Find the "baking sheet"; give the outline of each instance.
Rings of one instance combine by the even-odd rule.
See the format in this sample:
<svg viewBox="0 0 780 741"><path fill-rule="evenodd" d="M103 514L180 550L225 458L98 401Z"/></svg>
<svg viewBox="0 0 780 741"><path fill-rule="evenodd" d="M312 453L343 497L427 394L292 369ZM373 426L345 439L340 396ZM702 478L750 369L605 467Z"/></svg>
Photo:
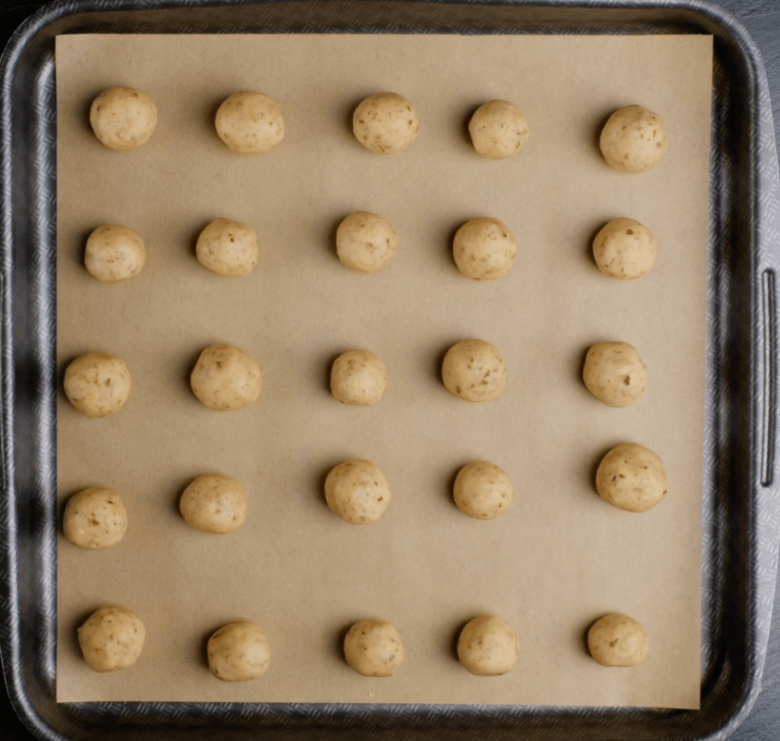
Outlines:
<svg viewBox="0 0 780 741"><path fill-rule="evenodd" d="M126 359L135 380L132 397L121 413L100 421L81 418L60 395L58 406L58 484L61 499L88 485L110 485L122 493L132 518L126 539L112 551L85 553L61 538L58 553L58 700L488 703L698 707L699 694L701 491L707 195L712 46L710 37L152 36L58 37L58 355L60 366L88 349L112 352ZM662 455L673 485L668 500L651 513L637 517L607 507L592 490L592 471L607 448L626 439L638 441ZM186 375L203 346L225 340L253 353L264 371L264 394L254 407L232 414L208 413L189 392ZM670 155L656 170L636 178L613 172L599 158L596 133L610 111L635 101L663 114L672 135ZM111 153L91 137L85 113L94 94L114 83L145 89L157 102L161 120L150 144L129 156ZM109 675L95 675L80 660L73 630L91 610L109 602L137 611L147 626L147 645L136 667ZM258 158L242 158L225 150L210 124L218 102L238 89L258 89L275 98L287 119L287 137L275 151ZM577 376L584 352L592 342L615 339L634 343L648 366L651 385L643 401L627 410L608 409L589 397ZM393 487L394 503L375 526L351 527L327 511L321 484L331 466L347 457L369 457L383 468ZM374 158L350 138L350 111L367 93L396 89L416 104L423 130L410 151L396 158ZM191 530L176 513L176 498L190 478L213 469L242 480L250 496L250 518L237 534L218 538ZM489 340L503 352L511 377L506 393L494 403L470 406L443 390L437 368L448 345L471 335ZM478 214L502 218L517 236L521 251L512 274L498 283L477 284L460 277L448 253L456 226ZM602 277L588 255L588 242L604 221L626 215L649 225L661 245L657 268L639 283L621 284ZM272 645L272 668L261 680L239 685L215 681L203 663L203 640L218 625L240 617L261 623ZM500 614L514 624L524 648L516 670L499 678L473 678L458 665L451 648L460 625L483 611ZM332 240L339 219L357 209L377 211L395 226L402 242L394 264L377 276L361 276L339 265ZM240 282L217 277L196 263L192 246L200 227L220 215L255 225L262 244L260 269ZM388 618L400 630L407 648L406 664L391 680L364 679L350 671L340 654L337 641L352 621L365 617ZM129 225L147 240L148 262L141 276L128 284L103 287L88 276L81 265L84 238L105 221ZM476 105L496 96L514 100L530 120L532 138L517 159L488 163L470 151L464 125ZM508 514L493 523L468 520L452 505L448 490L460 465L482 457L499 463L515 481L516 500ZM586 656L583 636L592 619L615 609L642 619L652 638L651 658L638 669L605 671ZM372 349L389 365L390 385L382 404L367 409L342 407L327 392L327 367L340 352L353 347Z"/></svg>

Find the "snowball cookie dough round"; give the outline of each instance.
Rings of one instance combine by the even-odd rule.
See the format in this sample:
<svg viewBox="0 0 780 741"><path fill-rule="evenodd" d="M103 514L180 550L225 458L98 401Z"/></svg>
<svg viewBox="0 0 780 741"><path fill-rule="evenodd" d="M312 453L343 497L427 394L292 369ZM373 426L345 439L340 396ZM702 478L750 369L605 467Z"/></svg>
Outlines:
<svg viewBox="0 0 780 741"><path fill-rule="evenodd" d="M656 166L666 155L668 148L668 139L665 125L661 116L638 105L631 105L615 111L609 118L600 135L600 148L607 164L615 170L633 173L643 173Z"/></svg>
<svg viewBox="0 0 780 741"><path fill-rule="evenodd" d="M384 395L387 385L387 370L385 365L378 356L368 350L350 350L339 356L333 364L330 377L331 391L334 397L343 404L362 406L370 406L379 402Z"/></svg>
<svg viewBox="0 0 780 741"><path fill-rule="evenodd" d="M457 653L461 664L472 674L483 676L494 676L508 673L517 663L520 650L520 643L512 626L501 617L493 615L484 615L473 619L461 630L457 645Z"/></svg>
<svg viewBox="0 0 780 741"><path fill-rule="evenodd" d="M238 348L228 344L217 344L208 347L202 352L191 375L191 387L196 397L209 409L215 411L229 411L241 409L256 401L261 391L261 371L254 359Z"/></svg>
<svg viewBox="0 0 780 741"><path fill-rule="evenodd" d="M231 477L220 474L205 474L196 478L187 486L180 499L180 510L183 517L190 526L208 533L223 534L235 532L245 522L247 511L247 502L242 485Z"/></svg>
<svg viewBox="0 0 780 741"><path fill-rule="evenodd" d="M606 454L599 465L596 476L596 485L599 495L610 504L628 512L643 513L655 507L667 494L669 485L667 473L662 461L655 453L636 443L625 443L615 447Z"/></svg>
<svg viewBox="0 0 780 741"><path fill-rule="evenodd" d="M655 264L657 255L657 243L649 229L633 219L619 218L609 222L602 228L594 239L592 247L595 260L600 271L610 277L622 280L636 280L647 274Z"/></svg>
<svg viewBox="0 0 780 741"><path fill-rule="evenodd" d="M71 404L80 412L90 418L104 417L118 411L127 401L131 388L131 377L127 365L118 357L103 353L88 353L73 360L66 369L64 380L64 391Z"/></svg>
<svg viewBox="0 0 780 741"><path fill-rule="evenodd" d="M75 494L68 499L63 516L63 532L70 542L82 548L95 550L114 546L121 541L126 531L128 523L127 511L119 495L109 488L91 487Z"/></svg>
<svg viewBox="0 0 780 741"><path fill-rule="evenodd" d="M371 461L360 459L354 459L340 463L329 472L325 482L325 495L328 506L332 512L351 524L366 524L375 522L384 512L391 501L391 491L389 483L381 469Z"/></svg>
<svg viewBox="0 0 780 741"><path fill-rule="evenodd" d="M629 344L622 342L595 343L588 351L583 368L583 381L591 394L610 407L627 407L638 401L643 395L647 387L647 372L645 366L636 350Z"/></svg>
<svg viewBox="0 0 780 741"><path fill-rule="evenodd" d="M101 93L94 99L90 109L90 124L98 140L108 147L118 152L128 152L139 148L149 140L157 124L157 109L153 101L147 94L129 87L110 87Z"/></svg>
<svg viewBox="0 0 780 741"><path fill-rule="evenodd" d="M251 680L261 676L266 672L270 664L270 648L267 638L260 627L248 621L238 621L221 627L212 634L207 643L207 656L209 669L219 680L231 682Z"/></svg>
<svg viewBox="0 0 780 741"><path fill-rule="evenodd" d="M346 661L353 670L365 676L378 677L390 677L397 671L404 659L404 648L399 634L393 625L388 622L379 620L364 620L356 623L349 629L344 640L344 650Z"/></svg>
<svg viewBox="0 0 780 741"><path fill-rule="evenodd" d="M126 668L134 664L141 654L145 639L145 628L139 617L131 611L122 607L106 606L97 610L77 629L78 640L84 659L90 668L98 672L107 672Z"/></svg>
<svg viewBox="0 0 780 741"><path fill-rule="evenodd" d="M454 482L453 495L455 503L463 513L473 518L486 520L495 519L510 507L513 497L513 486L508 474L495 464L487 461L467 463L459 472Z"/></svg>
<svg viewBox="0 0 780 741"><path fill-rule="evenodd" d="M138 234L126 227L114 225L102 225L94 230L87 239L84 261L87 271L95 278L104 283L114 283L124 281L137 276L144 266L146 256L144 242Z"/></svg>
<svg viewBox="0 0 780 741"><path fill-rule="evenodd" d="M517 244L508 227L495 218L479 217L466 222L456 232L453 243L453 256L459 270L465 277L479 281L487 281L496 280L508 274L514 263L517 253Z"/></svg>
<svg viewBox="0 0 780 741"><path fill-rule="evenodd" d="M376 214L360 211L350 215L341 222L336 232L336 244L338 258L343 264L360 272L372 274L379 272L389 264L398 249L398 238L396 232L386 220Z"/></svg>
<svg viewBox="0 0 780 741"><path fill-rule="evenodd" d="M358 141L367 149L376 154L387 155L396 155L406 150L418 136L420 128L418 119L415 109L407 99L397 93L380 93L368 97L359 104L353 115L353 132Z"/></svg>
<svg viewBox="0 0 780 741"><path fill-rule="evenodd" d="M285 124L280 110L275 102L269 97L261 93L249 91L241 91L231 95L219 106L215 120L215 127L218 135L228 148L237 153L250 155L265 153L281 142L285 133Z"/></svg>
<svg viewBox="0 0 780 741"><path fill-rule="evenodd" d="M505 363L499 351L488 342L477 339L467 339L454 344L446 353L442 367L442 376L445 387L452 393L462 399L473 402L484 402L497 398L503 391L507 382L507 371Z"/></svg>
<svg viewBox="0 0 780 741"><path fill-rule="evenodd" d="M492 100L480 106L471 117L468 128L476 152L483 157L490 159L505 159L516 155L528 140L530 133L528 122L523 113L510 102L502 100Z"/></svg>
<svg viewBox="0 0 780 741"><path fill-rule="evenodd" d="M224 218L219 218L208 224L199 235L196 246L196 257L202 265L217 274L227 277L242 277L250 273L258 262L259 254L256 232L250 226Z"/></svg>
<svg viewBox="0 0 780 741"><path fill-rule="evenodd" d="M601 618L592 625L588 633L588 647L591 655L596 662L603 666L612 667L627 667L636 666L645 661L649 652L649 637L643 625L631 617L617 613L610 613Z"/></svg>

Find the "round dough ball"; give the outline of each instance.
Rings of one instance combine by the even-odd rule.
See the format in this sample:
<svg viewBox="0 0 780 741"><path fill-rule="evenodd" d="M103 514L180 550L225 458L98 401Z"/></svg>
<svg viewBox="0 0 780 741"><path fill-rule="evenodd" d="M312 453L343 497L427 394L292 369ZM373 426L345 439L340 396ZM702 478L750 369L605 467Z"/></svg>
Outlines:
<svg viewBox="0 0 780 741"><path fill-rule="evenodd" d="M587 353L583 370L583 381L591 394L610 407L627 407L638 401L647 389L647 371L637 351L629 344L622 342L609 342L594 344Z"/></svg>
<svg viewBox="0 0 780 741"><path fill-rule="evenodd" d="M478 154L489 159L505 159L516 155L527 141L530 135L529 125L523 113L510 102L502 100L492 100L480 106L471 117L469 124L469 130L473 145Z"/></svg>
<svg viewBox="0 0 780 741"><path fill-rule="evenodd" d="M649 637L643 625L632 618L622 614L610 613L601 618L592 625L588 633L588 647L591 655L596 662L603 666L612 667L627 667L636 666L645 661L649 652Z"/></svg>
<svg viewBox="0 0 780 741"><path fill-rule="evenodd" d="M353 115L353 132L358 141L367 149L376 154L387 155L396 155L406 150L418 136L420 128L418 119L415 109L407 99L397 93L380 93L368 97L359 104Z"/></svg>
<svg viewBox="0 0 780 741"><path fill-rule="evenodd" d="M640 513L646 512L658 504L667 495L669 484L667 474L661 459L653 452L636 443L625 443L617 446L608 452L601 461L596 476L596 484L598 493L605 501L625 511Z"/></svg>
<svg viewBox="0 0 780 741"><path fill-rule="evenodd" d="M647 274L655 264L657 255L657 243L651 232L636 220L625 218L618 218L607 223L599 232L595 238L592 247L595 260L601 272L608 276L622 280L636 280Z"/></svg>
<svg viewBox="0 0 780 741"><path fill-rule="evenodd" d="M100 93L92 103L90 111L90 123L98 140L108 147L118 152L125 152L137 149L149 140L157 124L157 109L153 101L147 94L129 87L118 86L110 88Z"/></svg>
<svg viewBox="0 0 780 741"><path fill-rule="evenodd" d="M484 402L497 398L503 391L507 382L507 371L505 363L499 351L488 342L477 339L467 339L457 343L450 348L444 358L442 369L442 376L445 387L452 393L462 399L473 402Z"/></svg>
<svg viewBox="0 0 780 741"><path fill-rule="evenodd" d="M256 401L261 391L261 372L257 363L246 353L238 348L228 344L217 344L208 347L202 352L191 375L191 386L196 397L209 409L215 411L229 411L241 409Z"/></svg>
<svg viewBox="0 0 780 741"><path fill-rule="evenodd" d="M371 461L359 459L352 459L341 463L331 470L325 481L325 496L329 509L350 524L366 524L374 522L384 513L391 500L391 491L389 483L381 469Z"/></svg>
<svg viewBox="0 0 780 741"><path fill-rule="evenodd" d="M344 353L337 358L332 367L330 381L332 394L339 401L347 405L370 406L376 404L383 398L387 385L387 370L385 365L378 356L368 350L351 350Z"/></svg>
<svg viewBox="0 0 780 741"><path fill-rule="evenodd" d="M131 611L121 607L107 606L99 609L90 616L83 625L78 628L78 640L84 659L90 668L98 672L107 672L125 668L134 664L141 654L145 639L145 628L139 617Z"/></svg>
<svg viewBox="0 0 780 741"><path fill-rule="evenodd" d="M479 217L466 222L457 230L453 243L453 256L459 270L465 277L479 281L489 281L496 280L508 274L512 267L517 254L517 244L508 227L496 219L484 217Z"/></svg>
<svg viewBox="0 0 780 741"><path fill-rule="evenodd" d="M94 230L88 238L85 251L85 266L90 275L105 283L121 282L137 276L141 271L145 263L145 247L142 238L129 228L113 225L103 225Z"/></svg>
<svg viewBox="0 0 780 741"><path fill-rule="evenodd" d="M196 246L196 255L200 263L211 271L226 277L241 277L249 274L258 262L259 253L256 233L250 226L224 218L219 218L207 225L199 235Z"/></svg>
<svg viewBox="0 0 780 741"><path fill-rule="evenodd" d="M344 265L364 273L373 274L378 272L388 265L397 251L398 239L396 232L386 220L376 214L360 211L352 214L344 219L337 229L336 242L338 258Z"/></svg>
<svg viewBox="0 0 780 741"><path fill-rule="evenodd" d="M251 155L265 153L281 142L285 133L285 124L279 108L271 98L258 92L244 91L232 94L220 106L216 114L215 125L218 136L233 152Z"/></svg>
<svg viewBox="0 0 780 741"><path fill-rule="evenodd" d="M501 617L493 615L482 615L468 622L461 632L457 646L457 651L460 662L470 673L481 676L495 676L507 673L517 664L520 650L520 643L512 626Z"/></svg>
<svg viewBox="0 0 780 741"><path fill-rule="evenodd" d="M615 111L610 117L601 132L600 141L601 151L607 164L615 170L633 173L643 173L656 166L666 155L668 148L668 139L665 125L661 116L638 105L631 105Z"/></svg>
<svg viewBox="0 0 780 741"><path fill-rule="evenodd" d="M486 520L495 519L509 508L513 499L513 486L508 474L495 464L487 461L468 463L460 471L455 479L453 494L456 505L463 513L473 518Z"/></svg>
<svg viewBox="0 0 780 741"><path fill-rule="evenodd" d="M246 681L262 676L267 670L270 664L270 648L267 638L260 627L248 621L240 621L225 625L213 633L207 642L207 654L209 668L216 677L223 681Z"/></svg>
<svg viewBox="0 0 780 741"><path fill-rule="evenodd" d="M80 412L90 418L104 417L118 411L127 401L131 388L131 379L129 370L124 362L118 357L103 353L88 353L75 359L66 369L64 381L64 391L71 404Z"/></svg>
<svg viewBox="0 0 780 741"><path fill-rule="evenodd" d="M81 491L70 497L65 508L63 522L63 533L74 545L87 549L100 549L114 546L122 540L127 528L128 521L126 509L118 493L108 488L93 487Z"/></svg>
<svg viewBox="0 0 780 741"><path fill-rule="evenodd" d="M399 634L393 625L388 622L379 620L364 620L356 623L350 628L344 640L344 650L346 661L353 670L365 676L378 677L389 677L395 673L404 660L404 648Z"/></svg>
<svg viewBox="0 0 780 741"><path fill-rule="evenodd" d="M247 512L247 503L243 488L239 482L228 476L220 474L205 474L196 478L187 486L180 499L180 510L185 521L191 526L204 532L220 534L231 533L239 529L245 520Z"/></svg>

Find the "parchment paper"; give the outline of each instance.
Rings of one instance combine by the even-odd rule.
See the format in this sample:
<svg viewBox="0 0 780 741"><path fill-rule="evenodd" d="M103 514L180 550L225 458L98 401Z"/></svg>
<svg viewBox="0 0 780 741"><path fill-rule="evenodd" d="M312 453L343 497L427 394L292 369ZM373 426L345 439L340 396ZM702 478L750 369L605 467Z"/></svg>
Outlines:
<svg viewBox="0 0 780 741"><path fill-rule="evenodd" d="M105 351L125 358L133 377L132 395L120 413L97 421L81 417L60 393L58 408L58 481L61 500L92 484L119 490L129 511L129 531L118 547L91 553L59 538L57 696L60 701L231 701L542 704L698 707L700 690L700 555L708 173L712 51L711 37L337 36L73 36L57 38L58 150L58 357L61 368L84 351ZM627 514L602 502L592 485L595 467L610 446L637 441L662 456L672 485L667 500L646 515ZM211 413L192 396L187 377L201 349L217 341L236 344L259 360L265 385L259 403L237 413ZM664 115L672 141L666 161L646 175L626 175L608 169L597 150L599 128L613 109L636 102ZM287 136L275 150L257 158L230 153L213 133L213 112L226 95L245 88L274 97L287 121ZM114 154L92 137L86 112L94 95L113 84L144 89L159 105L159 125L150 142L136 153ZM144 652L135 667L109 674L93 673L81 660L74 629L104 603L125 606L140 615L148 631ZM390 479L394 501L376 525L352 527L332 514L324 503L323 479L333 465L352 456L376 461ZM363 96L386 89L404 94L417 107L422 131L410 150L396 158L371 155L351 137L350 113ZM584 353L594 341L633 343L649 368L646 397L628 409L610 409L591 397L579 379ZM449 394L440 382L440 360L451 343L474 336L496 344L509 366L509 386L497 401L472 405ZM204 472L225 472L244 483L251 509L243 529L217 537L191 529L178 514L177 498L189 480ZM505 221L520 243L514 271L498 282L477 283L460 276L451 257L451 238L459 224L481 214ZM265 629L272 648L271 669L255 682L221 683L210 674L202 657L209 632L236 618L253 620ZM589 242L605 221L624 215L648 225L659 241L658 264L645 279L625 283L605 278L592 261ZM515 627L523 646L518 666L495 679L472 676L458 664L453 647L461 625L483 612L501 615ZM334 228L354 210L372 210L390 220L401 238L395 261L379 275L361 275L341 265L335 256ZM260 265L244 279L224 279L204 269L194 257L194 240L206 222L224 216L253 225L261 242ZM343 660L339 641L351 623L364 617L390 620L404 637L407 659L393 679L368 679L353 672ZM82 268L87 233L104 222L130 226L146 240L148 259L141 276L125 284L101 285ZM497 162L481 159L470 147L465 124L476 106L494 97L514 101L530 121L531 139L517 158ZM515 484L515 504L497 521L476 521L461 514L451 501L451 483L462 464L487 459L506 469ZM587 654L584 635L592 621L610 611L626 612L646 625L652 644L646 664L632 669L602 669ZM328 392L329 363L347 348L368 348L384 359L390 384L382 403L370 408L343 407Z"/></svg>

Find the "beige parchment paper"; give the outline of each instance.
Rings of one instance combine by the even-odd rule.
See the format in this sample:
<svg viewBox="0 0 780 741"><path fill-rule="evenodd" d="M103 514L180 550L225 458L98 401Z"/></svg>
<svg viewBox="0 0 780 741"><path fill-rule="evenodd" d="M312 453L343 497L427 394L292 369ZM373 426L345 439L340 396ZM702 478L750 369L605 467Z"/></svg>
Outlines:
<svg viewBox="0 0 780 741"><path fill-rule="evenodd" d="M705 307L712 40L703 36L588 37L72 35L57 38L58 154L58 359L61 367L86 350L119 354L132 370L133 393L121 412L98 421L81 417L60 393L58 408L58 482L61 501L87 485L109 486L120 492L130 513L128 534L116 548L92 553L59 538L57 700L446 703L698 707L700 691L700 576ZM672 483L667 500L646 515L629 515L602 502L592 485L595 466L611 445L636 440L661 455ZM189 391L188 374L200 350L216 341L236 344L259 360L265 385L259 403L236 413L210 413ZM650 173L634 176L611 171L598 154L598 132L613 109L637 102L665 116L671 140L668 158ZM89 130L87 110L96 93L115 84L145 90L159 105L159 127L145 148L121 156L100 145ZM287 136L275 150L257 158L229 153L213 131L215 107L231 93L245 88L274 97L287 120ZM124 605L142 617L148 636L136 666L109 674L93 673L82 661L74 632L90 612L104 604ZM595 341L630 341L647 364L650 385L644 399L628 409L610 409L592 398L579 380L584 351ZM324 502L323 479L333 465L354 456L379 463L392 484L393 504L375 525L353 527L331 514ZM385 90L400 92L417 106L422 132L410 150L396 158L371 155L351 137L350 114L363 96ZM440 360L451 343L474 336L494 343L505 356L510 383L500 400L469 405L446 392L440 380ZM233 536L212 536L189 528L177 512L178 495L193 477L213 470L242 481L251 505L247 523ZM509 277L478 284L460 276L450 255L453 232L467 219L484 215L503 220L518 238L519 256ZM660 244L657 266L644 280L624 284L601 275L591 257L589 242L605 221L625 215L648 225ZM272 664L265 677L246 683L221 683L209 673L202 654L210 631L239 618L261 624L272 646ZM514 626L523 645L518 667L500 678L474 677L459 666L453 648L460 626L482 613L500 614ZM401 238L396 260L380 275L361 275L341 265L335 257L334 228L354 210L372 210L390 220ZM223 216L253 225L262 244L259 267L244 279L224 279L204 269L194 257L194 240L206 222ZM103 222L129 226L146 239L148 258L143 274L126 284L102 285L85 273L82 255L87 234ZM402 634L408 657L394 678L369 679L352 672L341 655L340 638L351 623L364 617L390 620ZM517 158L495 163L474 154L465 125L475 107L494 97L514 101L530 121L531 139ZM472 521L451 502L451 483L462 464L479 459L493 460L510 474L517 494L510 510L496 521ZM647 663L633 669L604 669L587 656L584 634L594 620L610 610L630 614L646 625L652 644ZM384 359L390 388L379 405L368 408L343 407L330 396L326 378L333 358L349 348L368 348Z"/></svg>

